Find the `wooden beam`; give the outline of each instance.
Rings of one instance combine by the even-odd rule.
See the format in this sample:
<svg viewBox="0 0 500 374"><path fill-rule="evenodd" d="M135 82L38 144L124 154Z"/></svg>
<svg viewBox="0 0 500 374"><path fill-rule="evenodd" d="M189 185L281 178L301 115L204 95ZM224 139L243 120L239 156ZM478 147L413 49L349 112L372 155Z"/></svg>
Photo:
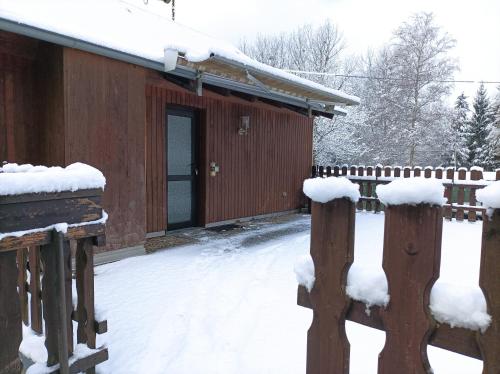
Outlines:
<svg viewBox="0 0 500 374"><path fill-rule="evenodd" d="M446 324L438 324L436 329L429 339L429 344L433 346L447 350L470 357L481 360L482 358L476 339L477 332L472 330L457 327L453 328ZM353 301L349 310L346 318L351 321L361 324L365 326L385 331L382 320L380 316L380 307L371 307L369 317L366 313L366 306L363 302ZM307 308L312 309L309 293L305 287L299 285L297 296L297 304Z"/></svg>

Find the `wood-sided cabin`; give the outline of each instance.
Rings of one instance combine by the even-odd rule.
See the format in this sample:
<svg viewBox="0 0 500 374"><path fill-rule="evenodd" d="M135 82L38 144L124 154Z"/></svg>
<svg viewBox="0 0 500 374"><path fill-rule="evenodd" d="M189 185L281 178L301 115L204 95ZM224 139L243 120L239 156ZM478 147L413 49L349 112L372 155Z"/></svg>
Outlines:
<svg viewBox="0 0 500 374"><path fill-rule="evenodd" d="M170 21L162 3L152 0L146 5L142 0L85 2L54 0L26 4L15 0L5 0L0 6L0 161L64 166L77 161L87 163L101 170L108 179L102 202L110 217L107 226L107 249L133 248L141 251L147 237L181 227L214 225L243 218L293 210L303 206L302 181L309 175L312 162L312 141L313 117L344 114L342 107L358 104L358 99L251 60L233 47Z"/></svg>

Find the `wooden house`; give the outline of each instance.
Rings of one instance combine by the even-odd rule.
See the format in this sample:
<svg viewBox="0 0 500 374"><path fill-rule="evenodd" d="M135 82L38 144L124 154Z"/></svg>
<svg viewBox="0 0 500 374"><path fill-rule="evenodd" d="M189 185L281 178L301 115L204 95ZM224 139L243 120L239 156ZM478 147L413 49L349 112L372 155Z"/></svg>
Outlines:
<svg viewBox="0 0 500 374"><path fill-rule="evenodd" d="M345 115L344 107L358 104L358 98L328 88L252 60L230 45L170 21L166 5L154 0L146 4L141 0L65 1L61 0L31 1L4 0L0 6L0 161L63 166L78 161L100 168L107 179L103 205L109 214L107 229L108 249L142 250L146 237L163 234L168 230L182 227L215 225L245 218L294 210L303 206L302 181L309 175L312 162L312 129L314 116Z"/></svg>

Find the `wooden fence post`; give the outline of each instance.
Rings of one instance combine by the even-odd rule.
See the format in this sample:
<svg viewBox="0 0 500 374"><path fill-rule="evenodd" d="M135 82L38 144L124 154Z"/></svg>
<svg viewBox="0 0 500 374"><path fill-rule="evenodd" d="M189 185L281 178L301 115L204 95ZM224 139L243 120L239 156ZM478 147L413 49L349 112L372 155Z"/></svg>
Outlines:
<svg viewBox="0 0 500 374"><path fill-rule="evenodd" d="M409 167L404 167L403 172L403 177L405 178L409 178L410 176L411 168Z"/></svg>
<svg viewBox="0 0 500 374"><path fill-rule="evenodd" d="M401 167L399 166L395 166L394 169L394 176L395 178L399 178L401 175Z"/></svg>
<svg viewBox="0 0 500 374"><path fill-rule="evenodd" d="M331 166L327 166L326 169L326 175L327 177L331 177L332 175L332 170Z"/></svg>
<svg viewBox="0 0 500 374"><path fill-rule="evenodd" d="M324 168L323 166L319 166L319 170L318 171L319 177L321 177L321 179L324 175Z"/></svg>
<svg viewBox="0 0 500 374"><path fill-rule="evenodd" d="M366 183L366 197L371 198L373 194L373 185L372 181L368 180ZM373 208L372 201L368 199L365 203L365 210L368 211L372 211L372 206ZM366 175L371 177L372 175L373 177L373 167L369 166L366 169Z"/></svg>
<svg viewBox="0 0 500 374"><path fill-rule="evenodd" d="M483 359L483 374L493 374L500 373L500 276L500 209L495 209L489 218L486 214L483 220L483 227L481 253L480 278L479 283L486 299L488 312L492 318L491 324L484 333L478 333L478 342Z"/></svg>
<svg viewBox="0 0 500 374"><path fill-rule="evenodd" d="M16 250L12 251L0 252L0 335L2 342L0 349L0 372L8 374L21 373L21 365L18 352L22 337L22 321L19 296L17 291L18 271L16 264Z"/></svg>
<svg viewBox="0 0 500 374"><path fill-rule="evenodd" d="M339 166L334 166L334 176L337 177L339 176Z"/></svg>
<svg viewBox="0 0 500 374"><path fill-rule="evenodd" d="M350 169L350 174L351 176L355 176L356 175L356 171L357 167L355 166L351 166Z"/></svg>
<svg viewBox="0 0 500 374"><path fill-rule="evenodd" d="M312 209L311 244L310 252L315 266L315 281L314 286L310 293L310 299L313 309L313 322L308 332L307 347L307 374L347 374L349 370L349 361L350 347L345 330L345 317L351 301L346 294L347 273L353 261L354 255L354 240L355 206L353 202L347 199L337 199L325 204L313 202Z"/></svg>
<svg viewBox="0 0 500 374"><path fill-rule="evenodd" d="M27 268L28 248L22 248L17 250L17 265L19 270L18 275L18 289L21 309L21 313L23 322L26 326L29 325L28 299L27 290Z"/></svg>
<svg viewBox="0 0 500 374"><path fill-rule="evenodd" d="M365 196L364 188L364 184L361 180L358 182L359 188L359 190L361 197ZM363 210L365 205L362 199L360 199L357 204L357 209L359 210ZM364 175L364 168L363 166L359 166L358 169L358 176L363 177Z"/></svg>
<svg viewBox="0 0 500 374"><path fill-rule="evenodd" d="M415 166L414 169L414 175L412 176L416 177L420 177L421 175L422 168L418 166Z"/></svg>
<svg viewBox="0 0 500 374"><path fill-rule="evenodd" d="M386 332L386 343L379 357L378 374L410 373L415 374L419 373L428 374L431 370L427 355L427 342L434 329L435 324L428 309L431 287L439 277L442 227L442 208L421 204L416 206L402 205L386 207L384 235L383 266L388 281L390 300L387 308L381 311L382 318Z"/></svg>
<svg viewBox="0 0 500 374"><path fill-rule="evenodd" d="M29 286L31 298L30 303L31 325L31 329L38 334L43 334L42 306L40 276L40 246L34 246L29 248L29 261L30 281Z"/></svg>
<svg viewBox="0 0 500 374"><path fill-rule="evenodd" d="M476 194L477 188L473 187L469 187L469 198L468 205L472 207L476 206L477 203L476 198ZM483 174L481 170L473 169L471 169L470 174L470 179L474 181L480 180L483 179ZM471 222L475 222L477 219L477 214L475 210L469 210L468 213L468 221Z"/></svg>

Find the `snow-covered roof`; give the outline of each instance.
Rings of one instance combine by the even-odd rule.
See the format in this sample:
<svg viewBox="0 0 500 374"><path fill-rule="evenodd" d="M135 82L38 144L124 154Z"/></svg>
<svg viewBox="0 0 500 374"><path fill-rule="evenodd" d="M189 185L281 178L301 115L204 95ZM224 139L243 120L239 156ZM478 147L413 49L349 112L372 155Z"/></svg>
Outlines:
<svg viewBox="0 0 500 374"><path fill-rule="evenodd" d="M58 37L63 36L76 40L73 47L78 48L80 41L122 52L163 66L165 49L173 49L179 52L178 66L184 65L202 69L210 69L208 62L229 65L233 70L239 69L266 81L265 85L272 90L280 93L303 97L312 102L320 101L324 107L337 105L358 105L360 100L356 97L324 86L276 68L261 63L247 56L228 42L213 38L170 20L170 7L159 1L150 0L147 4L142 0L22 0L2 0L0 6L0 28L6 29L6 22L15 23L16 26L34 28L50 32Z"/></svg>

